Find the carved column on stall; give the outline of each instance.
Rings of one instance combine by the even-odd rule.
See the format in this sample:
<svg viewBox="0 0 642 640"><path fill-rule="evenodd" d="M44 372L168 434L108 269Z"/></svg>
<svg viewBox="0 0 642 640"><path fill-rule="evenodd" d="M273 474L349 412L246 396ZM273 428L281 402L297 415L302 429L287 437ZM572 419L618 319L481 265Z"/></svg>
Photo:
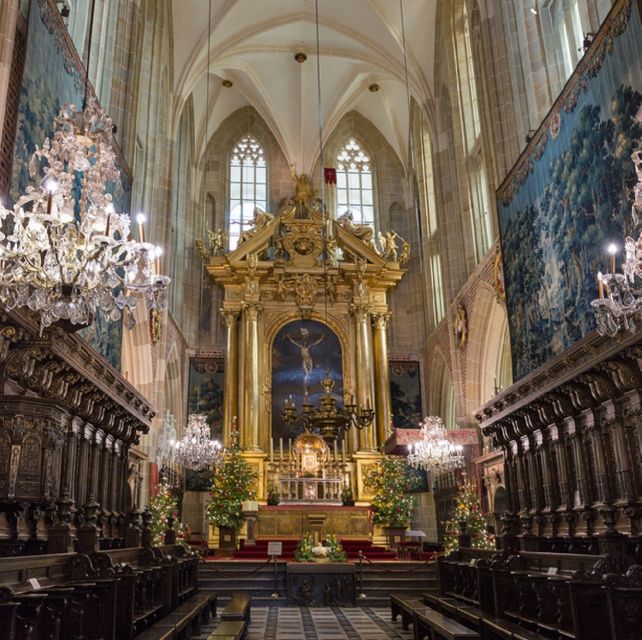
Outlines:
<svg viewBox="0 0 642 640"><path fill-rule="evenodd" d="M372 315L374 330L374 349L376 396L375 413L377 440L377 445L382 447L387 437L391 419L391 402L389 378L389 369L387 349L387 327L391 314L379 312Z"/></svg>
<svg viewBox="0 0 642 640"><path fill-rule="evenodd" d="M99 479L99 501L102 507L103 529L107 526L109 538L111 536L111 493L110 489L111 485L110 480L111 463L114 437L109 434L104 437L103 446L101 452L101 467Z"/></svg>
<svg viewBox="0 0 642 640"><path fill-rule="evenodd" d="M527 539L530 535L541 536L541 523L542 513L541 488L542 480L539 465L538 454L536 440L534 436L522 438L525 451L524 459L526 464L527 476L530 492L531 507L529 511L529 515L531 520L531 529L529 529ZM526 549L536 551L540 549L531 546L531 541L527 541ZM536 532L531 531L534 523L536 527Z"/></svg>
<svg viewBox="0 0 642 640"><path fill-rule="evenodd" d="M238 360L239 356L238 343L238 322L239 312L235 310L231 310L221 309L221 315L226 328L226 344L224 370L224 394L223 417L223 439L226 446L231 445L231 438L232 424L234 417L238 416Z"/></svg>
<svg viewBox="0 0 642 640"><path fill-rule="evenodd" d="M579 494L574 501L574 510L577 515L575 521L575 535L581 534L590 535L592 531L592 522L589 516L590 512L591 498L590 485L587 474L588 473L583 438L576 431L577 426L575 420L572 420L573 425L573 431L569 433L569 441L572 452L576 474L576 490Z"/></svg>
<svg viewBox="0 0 642 640"><path fill-rule="evenodd" d="M241 444L251 451L259 451L260 395L260 370L259 320L263 307L260 302L244 302L242 306L243 318L245 352L244 356L243 405L243 418L241 428Z"/></svg>
<svg viewBox="0 0 642 640"><path fill-rule="evenodd" d="M552 434L552 446L553 458L557 472L559 500L559 505L556 511L560 519L558 530L558 534L567 537L573 535L573 527L574 515L572 510L573 504L573 498L571 490L570 475L571 471L566 442L563 440L561 430L556 426L551 428Z"/></svg>
<svg viewBox="0 0 642 640"><path fill-rule="evenodd" d="M78 506L83 506L88 497L88 485L87 481L89 477L90 467L90 462L91 444L93 440L94 430L93 425L85 424L82 429L78 445L78 461L76 467L75 483L76 491L76 498Z"/></svg>
<svg viewBox="0 0 642 640"><path fill-rule="evenodd" d="M615 461L615 476L617 500L617 504L628 504L635 499L635 488L633 468L634 468L633 451L630 444L630 440L627 433L630 427L631 414L636 412L621 412L612 420L610 425L612 437ZM639 415L635 417L639 420Z"/></svg>
<svg viewBox="0 0 642 640"><path fill-rule="evenodd" d="M559 503L557 496L557 485L555 479L555 466L552 460L552 456L550 436L550 428L541 431L542 439L539 448L539 454L543 480L544 505L542 511L545 520L544 525L544 533L548 536L557 536L557 531L558 517L556 512L556 508Z"/></svg>
<svg viewBox="0 0 642 640"><path fill-rule="evenodd" d="M371 373L373 369L370 335L370 305L362 303L354 303L350 309L354 319L356 352L356 372L357 394L357 404L362 407L371 406L372 399L371 388ZM359 451L374 451L373 427L371 425L358 432Z"/></svg>

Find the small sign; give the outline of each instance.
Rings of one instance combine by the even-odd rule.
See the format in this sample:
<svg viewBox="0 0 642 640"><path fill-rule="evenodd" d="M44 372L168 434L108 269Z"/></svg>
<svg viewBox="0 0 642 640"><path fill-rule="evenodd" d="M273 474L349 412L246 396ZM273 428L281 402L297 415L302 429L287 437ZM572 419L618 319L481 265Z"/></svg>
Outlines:
<svg viewBox="0 0 642 640"><path fill-rule="evenodd" d="M557 567L549 567L547 573L547 575L551 575L552 576L557 575L558 569Z"/></svg>
<svg viewBox="0 0 642 640"><path fill-rule="evenodd" d="M29 578L28 581L33 590L38 590L42 587L41 586L36 578Z"/></svg>
<svg viewBox="0 0 642 640"><path fill-rule="evenodd" d="M272 556L282 556L282 542L276 541L272 541L268 543L267 555Z"/></svg>

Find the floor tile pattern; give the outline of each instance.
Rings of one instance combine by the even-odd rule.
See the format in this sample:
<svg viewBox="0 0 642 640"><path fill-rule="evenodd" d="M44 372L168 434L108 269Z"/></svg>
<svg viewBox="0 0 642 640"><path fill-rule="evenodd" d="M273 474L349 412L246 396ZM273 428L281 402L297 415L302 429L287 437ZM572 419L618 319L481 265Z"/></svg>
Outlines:
<svg viewBox="0 0 642 640"><path fill-rule="evenodd" d="M316 608L294 607L252 607L252 620L247 636L248 640L412 640L412 633L401 630L400 618L395 624L390 619L390 610L386 608ZM193 640L207 640L208 636L216 627L220 621L220 617L203 628Z"/></svg>

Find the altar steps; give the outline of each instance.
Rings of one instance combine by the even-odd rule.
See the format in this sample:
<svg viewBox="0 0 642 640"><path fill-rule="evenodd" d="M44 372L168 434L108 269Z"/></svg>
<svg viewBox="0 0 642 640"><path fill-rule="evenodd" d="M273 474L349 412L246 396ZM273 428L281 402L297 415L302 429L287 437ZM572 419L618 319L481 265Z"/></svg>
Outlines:
<svg viewBox="0 0 642 640"><path fill-rule="evenodd" d="M287 602L286 575L286 562L277 562L277 592L280 597L276 599L270 598L273 591L273 564L262 561L238 561L230 560L201 563L199 567L199 588L206 592L216 592L223 607L232 591L247 591L252 597L252 604L258 606L285 606ZM436 590L436 581L434 563L423 564L416 562L391 561L393 562L378 562L373 565L362 563L363 579L363 592L366 598L356 600L357 606L372 607L388 607L390 593L406 595L420 599L422 593ZM355 562L357 575L357 590L359 566Z"/></svg>
<svg viewBox="0 0 642 640"><path fill-rule="evenodd" d="M298 541L292 540L261 539L256 541L256 544L251 546L244 546L240 549L234 552L234 559L254 560L267 559L268 557L267 551L269 542L276 541L282 543L282 555L279 557L284 560L293 560ZM387 550L383 547L373 545L371 539L365 539L361 540L341 540L348 560L356 561L360 551L371 560L376 561L392 560L396 559L396 554Z"/></svg>

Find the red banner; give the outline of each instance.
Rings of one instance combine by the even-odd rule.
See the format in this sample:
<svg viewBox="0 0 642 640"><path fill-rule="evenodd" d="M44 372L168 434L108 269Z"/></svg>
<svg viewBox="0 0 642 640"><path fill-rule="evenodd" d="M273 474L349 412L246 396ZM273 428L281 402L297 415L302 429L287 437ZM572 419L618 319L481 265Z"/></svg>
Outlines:
<svg viewBox="0 0 642 640"><path fill-rule="evenodd" d="M336 168L324 168L324 179L326 184L331 185L336 185L337 180L336 177Z"/></svg>

